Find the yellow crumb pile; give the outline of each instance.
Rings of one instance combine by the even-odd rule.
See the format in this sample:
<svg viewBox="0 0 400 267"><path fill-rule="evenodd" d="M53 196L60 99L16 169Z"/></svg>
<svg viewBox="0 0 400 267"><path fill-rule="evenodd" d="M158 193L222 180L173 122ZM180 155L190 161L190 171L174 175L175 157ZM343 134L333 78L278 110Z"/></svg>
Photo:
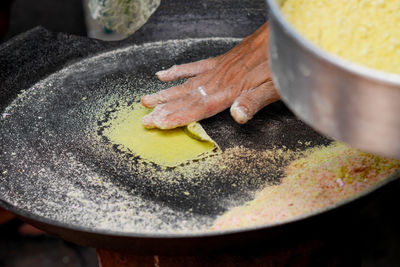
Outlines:
<svg viewBox="0 0 400 267"><path fill-rule="evenodd" d="M357 63L373 68L388 72L400 74L400 1L395 0L286 0L282 7L282 12L291 24L303 35L322 48L334 54Z"/></svg>
<svg viewBox="0 0 400 267"><path fill-rule="evenodd" d="M145 160L164 166L172 167L189 161L203 158L218 153L219 149L217 145L207 134L199 123L192 123L187 126L170 130L150 129L146 129L141 122L143 116L147 115L151 110L144 107L139 103L121 107L113 114L113 118L108 122L103 134L110 140L112 144L116 144L123 151L132 153Z"/></svg>
<svg viewBox="0 0 400 267"><path fill-rule="evenodd" d="M242 206L236 207L225 213L214 222L212 230L238 228L258 225L262 225L284 221L304 214L323 209L348 198L359 194L381 181L400 168L400 161L376 156L350 148L340 143L335 143L327 147L312 149L306 152L306 156L289 164L285 171L285 175L280 185L269 186L256 194L255 199Z"/></svg>

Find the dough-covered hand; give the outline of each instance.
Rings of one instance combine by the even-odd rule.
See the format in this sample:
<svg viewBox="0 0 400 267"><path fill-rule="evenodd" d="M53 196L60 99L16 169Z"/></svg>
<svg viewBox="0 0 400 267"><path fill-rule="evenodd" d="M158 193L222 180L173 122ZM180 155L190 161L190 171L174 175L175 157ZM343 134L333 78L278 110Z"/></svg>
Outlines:
<svg viewBox="0 0 400 267"><path fill-rule="evenodd" d="M161 81L171 81L184 78L189 78L184 84L172 87L154 94L142 96L142 104L147 107L154 107L153 111L142 119L145 127L167 129L190 124L188 123L210 117L230 107L232 117L239 123L245 123L263 107L279 99L279 96L272 82L270 69L268 63L268 24L264 25L228 52L220 56L182 65L174 66L169 69L155 73Z"/></svg>

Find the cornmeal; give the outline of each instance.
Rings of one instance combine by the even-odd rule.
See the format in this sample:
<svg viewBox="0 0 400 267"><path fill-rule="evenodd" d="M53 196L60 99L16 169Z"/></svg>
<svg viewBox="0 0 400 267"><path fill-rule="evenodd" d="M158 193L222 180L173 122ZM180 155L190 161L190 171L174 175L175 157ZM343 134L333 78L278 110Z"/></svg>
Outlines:
<svg viewBox="0 0 400 267"><path fill-rule="evenodd" d="M305 152L305 156L290 163L285 169L281 184L269 186L257 193L254 200L248 202L244 205L231 209L216 220L212 228L214 230L222 230L260 225L283 222L299 216L325 209L339 202L358 195L375 186L400 168L400 161L381 157L350 148L343 144L335 142L329 146L313 148Z"/></svg>
<svg viewBox="0 0 400 267"><path fill-rule="evenodd" d="M219 152L219 147L207 134L199 123L192 123L187 126L170 130L150 129L146 129L141 122L143 117L152 111L144 107L139 102L132 105L119 108L113 115L113 118L109 121L108 126L104 131L104 135L114 144L118 145L119 149L123 151L132 153L145 160L164 166L171 167L194 160L199 159L215 154Z"/></svg>
<svg viewBox="0 0 400 267"><path fill-rule="evenodd" d="M291 24L303 35L320 47L334 54L362 65L388 72L400 74L400 0L286 0L282 7L282 12Z"/></svg>

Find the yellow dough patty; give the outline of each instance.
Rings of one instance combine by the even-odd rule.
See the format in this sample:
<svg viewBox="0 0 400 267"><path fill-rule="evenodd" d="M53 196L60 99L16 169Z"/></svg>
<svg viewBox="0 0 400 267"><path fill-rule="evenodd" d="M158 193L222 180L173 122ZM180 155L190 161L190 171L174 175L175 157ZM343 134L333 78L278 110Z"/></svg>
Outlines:
<svg viewBox="0 0 400 267"><path fill-rule="evenodd" d="M199 123L192 123L187 126L170 130L150 129L146 129L142 123L142 118L152 111L144 107L139 102L132 105L120 107L113 115L112 119L108 123L109 126L104 130L104 134L112 143L117 145L123 151L132 153L143 159L163 166L172 167L194 160L199 159L215 154L219 152L219 148L215 142L210 138Z"/></svg>

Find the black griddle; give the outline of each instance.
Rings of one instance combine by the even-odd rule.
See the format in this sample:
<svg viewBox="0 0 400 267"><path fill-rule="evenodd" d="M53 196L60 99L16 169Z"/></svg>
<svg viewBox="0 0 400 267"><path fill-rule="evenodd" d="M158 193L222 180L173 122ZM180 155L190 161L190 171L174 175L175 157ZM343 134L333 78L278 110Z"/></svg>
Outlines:
<svg viewBox="0 0 400 267"><path fill-rule="evenodd" d="M126 101L136 101L131 95L151 92L171 85L158 82L153 74L161 68L218 55L228 50L238 42L240 37L248 35L264 22L265 6L259 2L247 1L194 2L184 9L178 2L164 4L141 30L124 41L108 43L70 35L50 32L42 28L36 28L0 46L0 96L2 115L0 135L1 161L0 186L1 206L15 213L25 220L42 229L68 240L88 246L156 253L191 253L272 240L308 227L326 218L337 214L337 209L318 216L310 216L283 224L231 231L213 232L204 231L213 219L227 209L226 200L234 196L240 204L249 199L254 191L269 183L279 183L279 174L273 173L257 178L266 183L251 183L253 177L240 176L222 177L220 173L209 173L209 178L196 182L165 183L151 179L151 173L137 174L125 164L116 164L112 157L101 157L93 143L87 136L87 125L102 124L98 117L93 116L109 97ZM225 150L238 145L259 150L283 147L294 150L305 150L304 143L311 142L313 146L331 143L297 119L279 102L264 109L247 124L242 126L235 123L226 111L201 122L209 135ZM123 192L124 196L134 196L140 200L140 206L130 205L129 210L162 216L154 218L142 217L138 224L147 226L133 231L119 231L100 224L94 215L84 217L91 212L96 212L97 197L108 196L110 203L117 203L122 197L118 192ZM107 188L87 183L86 179L89 173L105 177L115 192L115 196L106 194ZM68 192L69 186L78 191L93 203L89 209L70 199L76 192ZM201 231L186 231L181 221L188 221ZM339 209L340 214L353 205L348 205ZM232 188L230 178L237 182L238 187ZM112 110L119 101L107 104ZM130 162L136 160L127 155L125 161ZM68 216L79 213L80 217Z"/></svg>

